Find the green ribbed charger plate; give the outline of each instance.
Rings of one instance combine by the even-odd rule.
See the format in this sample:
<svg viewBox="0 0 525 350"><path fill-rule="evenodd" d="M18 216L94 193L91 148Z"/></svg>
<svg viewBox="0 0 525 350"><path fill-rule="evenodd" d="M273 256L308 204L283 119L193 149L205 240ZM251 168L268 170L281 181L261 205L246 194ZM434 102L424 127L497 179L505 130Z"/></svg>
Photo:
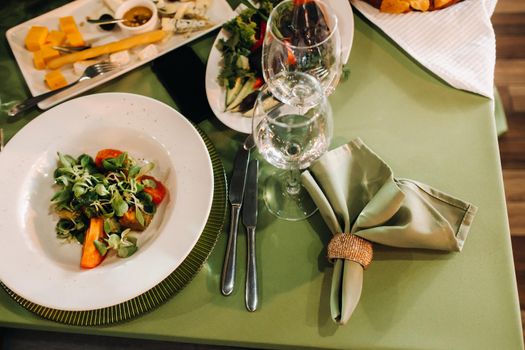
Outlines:
<svg viewBox="0 0 525 350"><path fill-rule="evenodd" d="M70 325L81 326L97 326L126 321L153 310L165 302L186 286L200 270L212 251L222 230L225 218L227 198L225 173L220 159L212 143L202 130L196 127L204 141L211 159L214 179L214 191L211 209L206 225L196 244L184 261L165 279L153 288L142 294L125 302L109 307L86 311L67 311L43 307L21 297L12 291L4 284L0 282L5 291L19 304L28 310L46 319Z"/></svg>

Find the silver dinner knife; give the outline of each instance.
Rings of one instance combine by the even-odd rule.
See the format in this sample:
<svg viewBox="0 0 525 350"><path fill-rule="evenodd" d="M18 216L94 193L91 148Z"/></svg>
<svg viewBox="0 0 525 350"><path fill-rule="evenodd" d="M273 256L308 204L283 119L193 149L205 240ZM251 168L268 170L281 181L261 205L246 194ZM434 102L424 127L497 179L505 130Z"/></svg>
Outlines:
<svg viewBox="0 0 525 350"><path fill-rule="evenodd" d="M230 231L226 253L224 260L221 281L221 291L223 295L230 295L233 291L235 280L236 251L237 241L237 235L240 212L243 198L250 151L241 146L235 157L233 172L231 179L229 193L229 200L231 204L231 212Z"/></svg>
<svg viewBox="0 0 525 350"><path fill-rule="evenodd" d="M256 247L255 232L257 220L258 188L258 160L252 160L249 164L246 184L246 188L243 207L243 223L247 231L247 266L246 275L245 298L246 308L250 311L256 311L258 304L257 271L256 266Z"/></svg>

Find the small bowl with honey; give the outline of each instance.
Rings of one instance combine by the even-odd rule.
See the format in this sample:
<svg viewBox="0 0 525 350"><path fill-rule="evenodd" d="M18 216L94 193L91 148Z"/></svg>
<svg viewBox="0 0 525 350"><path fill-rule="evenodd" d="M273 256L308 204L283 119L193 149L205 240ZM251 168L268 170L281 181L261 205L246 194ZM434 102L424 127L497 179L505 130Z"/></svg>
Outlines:
<svg viewBox="0 0 525 350"><path fill-rule="evenodd" d="M116 9L115 17L123 19L123 21L118 23L119 27L123 30L135 34L151 31L157 28L159 24L159 19L156 6L151 0L127 0Z"/></svg>

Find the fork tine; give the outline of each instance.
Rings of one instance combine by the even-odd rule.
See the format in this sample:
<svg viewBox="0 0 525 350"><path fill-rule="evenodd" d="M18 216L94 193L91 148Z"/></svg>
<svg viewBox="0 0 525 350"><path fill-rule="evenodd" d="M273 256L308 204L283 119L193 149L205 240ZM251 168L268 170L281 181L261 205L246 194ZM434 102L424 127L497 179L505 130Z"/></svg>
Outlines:
<svg viewBox="0 0 525 350"><path fill-rule="evenodd" d="M109 67L110 69L114 66L111 64L100 63L95 65L95 69L100 70L108 69Z"/></svg>
<svg viewBox="0 0 525 350"><path fill-rule="evenodd" d="M112 70L113 68L109 66L100 66L96 68L97 72L102 73Z"/></svg>
<svg viewBox="0 0 525 350"><path fill-rule="evenodd" d="M94 69L96 74L101 74L106 73L116 68L117 67L115 64L111 63L107 62L109 63L101 63L93 65L93 69Z"/></svg>
<svg viewBox="0 0 525 350"><path fill-rule="evenodd" d="M95 65L97 65L102 67L109 66L114 66L115 64L111 62L103 61L104 62L100 62Z"/></svg>

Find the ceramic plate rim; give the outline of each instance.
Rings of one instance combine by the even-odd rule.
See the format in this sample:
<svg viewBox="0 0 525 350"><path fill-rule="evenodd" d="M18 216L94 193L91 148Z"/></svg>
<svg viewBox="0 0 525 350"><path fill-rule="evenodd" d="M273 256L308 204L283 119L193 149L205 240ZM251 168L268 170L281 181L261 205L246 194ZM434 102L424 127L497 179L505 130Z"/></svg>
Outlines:
<svg viewBox="0 0 525 350"><path fill-rule="evenodd" d="M0 210L0 234L6 244L0 246L0 280L18 295L34 303L50 308L69 311L81 311L99 309L122 303L144 293L159 283L179 266L195 245L206 224L212 205L214 180L211 160L204 141L190 122L170 106L149 97L125 93L103 93L84 96L71 100L45 112L22 128L11 140L0 155L0 166L4 169L13 169L11 174L8 170L0 173L0 186L7 189L3 198L12 199L21 205L3 206ZM25 241L28 230L17 220L11 219L18 216L19 207L29 198L12 198L27 191L23 189L29 179L23 176L13 180L8 177L35 166L34 160L66 143L67 139L52 133L45 134L40 138L34 137L48 127L55 127L67 118L74 119L70 126L76 132L95 122L105 125L120 125L123 120L143 121L150 117L149 110L157 118L155 123L129 124L129 132L142 132L156 142L169 157L171 163L165 166L173 174L168 176L168 183L191 184L180 189L170 189L171 198L165 203L166 211L157 234L141 254L90 270L67 269L48 259L42 252L35 254L35 248L31 241ZM122 115L111 117L109 121L103 121L105 107L122 111ZM91 118L79 113L75 116L68 114L87 104L91 107ZM182 149L177 149L184 140L194 147L190 153ZM41 150L32 156L20 157L36 149ZM114 291L109 296L98 289ZM174 126L178 128L176 138L172 134ZM87 288L93 288L90 293L85 292ZM14 166L18 158L19 167ZM58 287L63 294L56 293ZM70 296L75 291L81 293ZM128 276L141 276L135 279ZM50 238L55 239L53 231Z"/></svg>

